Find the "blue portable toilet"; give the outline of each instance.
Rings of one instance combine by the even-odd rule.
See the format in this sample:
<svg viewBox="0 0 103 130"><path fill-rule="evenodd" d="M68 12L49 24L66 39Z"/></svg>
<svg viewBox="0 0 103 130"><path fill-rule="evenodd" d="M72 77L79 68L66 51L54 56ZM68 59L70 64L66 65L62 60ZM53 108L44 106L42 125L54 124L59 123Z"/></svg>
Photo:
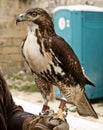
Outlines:
<svg viewBox="0 0 103 130"><path fill-rule="evenodd" d="M54 11L53 19L54 23L54 27L57 34L65 39L73 49L74 51L77 55L84 69L87 76L94 82L95 86L96 87L94 87L87 85L86 86L86 92L89 98L90 99L94 99L103 98L103 57L102 59L103 53L103 8L98 7L94 6L82 5L76 5L72 6L69 6L57 7Z"/></svg>

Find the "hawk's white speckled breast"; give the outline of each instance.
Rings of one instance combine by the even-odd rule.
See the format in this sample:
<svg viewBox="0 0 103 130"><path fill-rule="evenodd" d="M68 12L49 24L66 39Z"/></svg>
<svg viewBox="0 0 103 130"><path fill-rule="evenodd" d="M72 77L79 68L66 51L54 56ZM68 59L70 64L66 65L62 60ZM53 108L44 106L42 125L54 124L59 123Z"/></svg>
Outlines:
<svg viewBox="0 0 103 130"><path fill-rule="evenodd" d="M27 61L28 62L31 69L38 73L43 71L49 67L49 63L53 60L51 60L51 55L49 53L45 52L43 56L40 51L40 46L37 42L37 37L35 36L33 31L29 31L28 34L27 38L24 44L23 51L23 53ZM41 48L43 49L43 47ZM41 50L43 51L45 50Z"/></svg>

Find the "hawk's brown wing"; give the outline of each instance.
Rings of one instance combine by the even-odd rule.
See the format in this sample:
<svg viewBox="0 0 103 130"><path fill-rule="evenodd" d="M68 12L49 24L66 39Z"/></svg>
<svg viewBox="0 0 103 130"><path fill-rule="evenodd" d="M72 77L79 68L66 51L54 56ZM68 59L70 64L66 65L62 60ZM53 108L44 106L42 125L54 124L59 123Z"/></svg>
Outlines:
<svg viewBox="0 0 103 130"><path fill-rule="evenodd" d="M52 50L53 51L55 55L65 67L67 74L67 75L71 74L73 78L74 81L72 81L77 83L77 85L73 86L71 85L73 84L70 84L70 88L64 87L63 87L64 86L65 86L65 82L64 85L60 86L64 88L61 89L62 92L69 102L74 103L77 107L78 112L80 115L87 116L92 116L96 118L98 118L98 117L92 106L89 102L87 97L86 96L84 89L85 81L85 76L83 74L81 66L77 57L70 46L60 37L56 36L54 36L52 42L51 46Z"/></svg>
<svg viewBox="0 0 103 130"><path fill-rule="evenodd" d="M85 76L83 74L81 66L79 61L72 48L67 44L65 40L58 36L53 36L51 44L51 48L55 55L60 61L64 67L67 74L71 74L76 81L78 83L82 86L86 85L85 84Z"/></svg>

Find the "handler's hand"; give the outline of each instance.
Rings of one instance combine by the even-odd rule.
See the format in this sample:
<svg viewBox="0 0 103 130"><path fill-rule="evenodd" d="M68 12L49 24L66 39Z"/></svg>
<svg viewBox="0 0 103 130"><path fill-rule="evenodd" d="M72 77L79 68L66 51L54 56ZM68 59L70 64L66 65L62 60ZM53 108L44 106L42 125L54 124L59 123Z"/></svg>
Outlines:
<svg viewBox="0 0 103 130"><path fill-rule="evenodd" d="M35 126L34 130L65 130L63 129L68 130L69 130L69 125L66 121L62 121L59 119L51 119L51 118L47 116L42 116L44 117L41 117L37 124Z"/></svg>

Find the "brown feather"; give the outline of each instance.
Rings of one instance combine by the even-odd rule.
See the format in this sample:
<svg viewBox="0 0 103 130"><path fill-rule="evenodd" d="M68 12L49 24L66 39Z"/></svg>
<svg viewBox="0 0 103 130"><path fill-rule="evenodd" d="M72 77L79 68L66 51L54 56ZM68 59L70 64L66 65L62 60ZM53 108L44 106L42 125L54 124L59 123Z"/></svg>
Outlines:
<svg viewBox="0 0 103 130"><path fill-rule="evenodd" d="M53 36L51 44L51 46L50 46L58 59L60 60L66 71L67 76L69 74L71 74L73 76L77 83L78 83L82 86L80 87L84 87L85 83L85 78L83 74L81 66L79 61L73 50L69 45L70 44L67 44L65 40L58 36Z"/></svg>

